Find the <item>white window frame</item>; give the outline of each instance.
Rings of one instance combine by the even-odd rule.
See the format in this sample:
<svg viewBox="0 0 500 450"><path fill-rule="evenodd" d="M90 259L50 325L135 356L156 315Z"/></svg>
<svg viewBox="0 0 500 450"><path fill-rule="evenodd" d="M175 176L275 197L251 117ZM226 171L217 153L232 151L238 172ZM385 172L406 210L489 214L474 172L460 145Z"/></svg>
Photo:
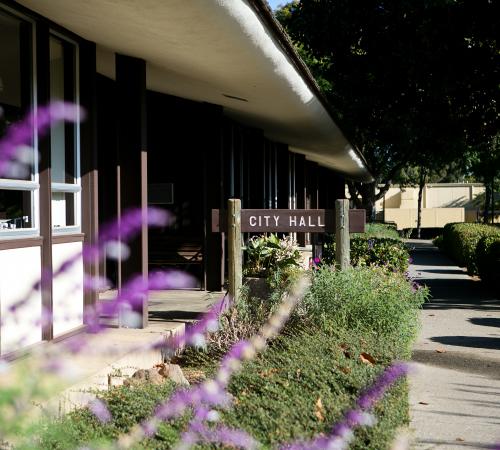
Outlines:
<svg viewBox="0 0 500 450"><path fill-rule="evenodd" d="M32 191L31 200L32 228L0 229L0 240L20 238L21 237L31 237L40 235L40 223L39 194L40 190L39 179L39 166L38 162L39 146L37 127L35 122L32 130L33 142L33 164L31 168L31 180L21 180L0 178L0 189L5 190L28 191ZM26 22L30 23L32 36L31 43L31 52L32 72L31 76L32 80L32 108L36 111L38 105L37 100L37 77L36 44L36 22L29 17L7 6L0 4L0 11L5 11L6 13Z"/></svg>
<svg viewBox="0 0 500 450"><path fill-rule="evenodd" d="M81 151L80 145L81 141L80 136L80 110L77 111L77 119L75 123L75 141L74 145L75 155L75 169L74 184L66 183L61 183L51 182L51 192L66 193L71 193L75 195L74 208L75 225L62 227L54 227L52 224L52 234L56 235L73 234L81 232ZM80 106L80 79L79 75L80 69L80 51L78 42L50 28L49 35L73 45L75 49L75 103Z"/></svg>

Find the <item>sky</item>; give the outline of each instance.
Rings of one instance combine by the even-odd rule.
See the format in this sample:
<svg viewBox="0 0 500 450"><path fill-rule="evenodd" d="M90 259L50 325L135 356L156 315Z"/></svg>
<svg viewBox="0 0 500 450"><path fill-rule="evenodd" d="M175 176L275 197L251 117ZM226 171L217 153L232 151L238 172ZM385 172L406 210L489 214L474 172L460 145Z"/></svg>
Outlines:
<svg viewBox="0 0 500 450"><path fill-rule="evenodd" d="M278 5L286 3L286 0L267 0L270 5L274 11Z"/></svg>

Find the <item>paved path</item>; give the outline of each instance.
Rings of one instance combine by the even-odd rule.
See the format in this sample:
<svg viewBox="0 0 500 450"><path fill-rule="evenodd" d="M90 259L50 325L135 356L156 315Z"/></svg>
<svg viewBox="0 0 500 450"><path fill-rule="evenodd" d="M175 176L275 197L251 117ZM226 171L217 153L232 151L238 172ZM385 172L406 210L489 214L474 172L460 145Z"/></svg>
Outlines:
<svg viewBox="0 0 500 450"><path fill-rule="evenodd" d="M422 329L414 350L414 356L418 369L410 379L410 400L416 449L477 449L492 448L492 444L500 442L500 300L485 289L480 281L469 276L441 253L430 241L408 241L415 248L410 273L419 282L429 287L433 298L422 310Z"/></svg>

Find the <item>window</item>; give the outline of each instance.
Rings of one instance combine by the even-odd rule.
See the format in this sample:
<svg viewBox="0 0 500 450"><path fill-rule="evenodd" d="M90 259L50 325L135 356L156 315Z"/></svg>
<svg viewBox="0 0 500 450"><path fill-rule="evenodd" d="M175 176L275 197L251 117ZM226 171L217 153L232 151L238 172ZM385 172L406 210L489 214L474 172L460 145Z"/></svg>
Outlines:
<svg viewBox="0 0 500 450"><path fill-rule="evenodd" d="M62 231L80 231L80 172L79 149L79 125L72 123L59 123L51 128L50 138L51 142L51 179L52 201L52 226L55 232ZM77 58L78 54L76 45L55 35L50 35L50 101L57 101L78 102Z"/></svg>
<svg viewBox="0 0 500 450"><path fill-rule="evenodd" d="M8 127L24 117L32 108L34 103L33 88L33 41L32 24L0 9L0 137L4 136ZM22 234L32 234L36 233L38 225L36 217L36 210L38 206L38 191L37 158L34 158L36 143L36 137L33 129L33 136L30 148L26 150L26 155L33 161L33 165L24 172L14 168L5 178L0 179L0 237Z"/></svg>

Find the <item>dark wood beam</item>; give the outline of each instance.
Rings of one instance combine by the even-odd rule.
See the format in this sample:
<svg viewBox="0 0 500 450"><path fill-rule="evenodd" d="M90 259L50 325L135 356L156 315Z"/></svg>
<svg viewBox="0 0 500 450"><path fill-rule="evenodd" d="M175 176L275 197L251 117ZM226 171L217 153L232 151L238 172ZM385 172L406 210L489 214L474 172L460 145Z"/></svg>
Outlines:
<svg viewBox="0 0 500 450"><path fill-rule="evenodd" d="M127 208L141 208L145 213L147 206L147 130L146 107L146 64L144 60L117 54L116 59L116 76L117 98L116 113L118 121L118 165L119 171L118 184L119 212L120 216ZM139 237L129 244L130 250L130 257L121 263L121 282L122 286L132 276L140 274L146 279L148 275L148 226L144 223ZM141 322L137 327L148 327L148 306L146 296L140 305L135 306L134 311L141 316Z"/></svg>

